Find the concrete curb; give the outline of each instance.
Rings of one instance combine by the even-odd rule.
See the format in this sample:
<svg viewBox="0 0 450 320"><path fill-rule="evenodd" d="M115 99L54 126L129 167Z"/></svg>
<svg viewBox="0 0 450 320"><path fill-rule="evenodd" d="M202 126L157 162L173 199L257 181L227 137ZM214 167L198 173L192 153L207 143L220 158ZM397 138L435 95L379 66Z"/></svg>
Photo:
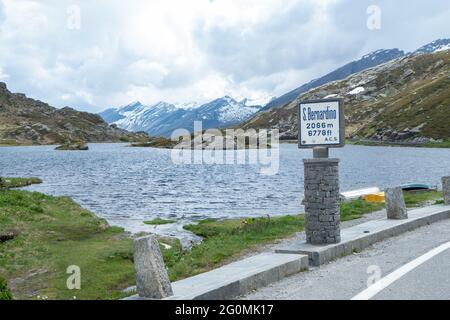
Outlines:
<svg viewBox="0 0 450 320"><path fill-rule="evenodd" d="M322 246L317 246L305 243L298 243L288 247L276 249L276 253L291 254L307 254L309 257L309 262L311 266L319 266L341 257L351 254L356 251L358 252L377 242L381 241L387 238L397 236L403 233L432 223L438 221L450 218L450 206L440 205L427 207L409 211L409 219L401 220L393 220L383 219L371 221L341 230L341 243Z"/></svg>
<svg viewBox="0 0 450 320"><path fill-rule="evenodd" d="M217 269L192 277L172 283L172 288L175 295L164 300L220 300L231 299L251 292L257 289L278 281L302 271L308 270L308 255L290 254L264 253L246 259L229 264ZM124 300L148 300L135 295Z"/></svg>

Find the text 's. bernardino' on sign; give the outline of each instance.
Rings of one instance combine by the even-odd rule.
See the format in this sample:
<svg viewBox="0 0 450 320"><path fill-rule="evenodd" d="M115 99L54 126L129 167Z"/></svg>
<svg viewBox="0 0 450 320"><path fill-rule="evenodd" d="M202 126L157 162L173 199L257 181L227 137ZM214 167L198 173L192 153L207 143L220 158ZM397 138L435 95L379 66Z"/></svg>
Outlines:
<svg viewBox="0 0 450 320"><path fill-rule="evenodd" d="M299 131L298 136L299 140L298 144L299 148L328 147L343 147L345 144L345 128L344 109L342 99L327 99L325 100L304 101L299 103L298 116Z"/></svg>

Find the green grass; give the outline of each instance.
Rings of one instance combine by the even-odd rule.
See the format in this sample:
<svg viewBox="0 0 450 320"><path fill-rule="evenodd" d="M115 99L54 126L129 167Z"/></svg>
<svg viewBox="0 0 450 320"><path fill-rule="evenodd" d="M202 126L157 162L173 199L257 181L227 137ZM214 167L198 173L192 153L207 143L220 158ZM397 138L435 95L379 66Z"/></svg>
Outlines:
<svg viewBox="0 0 450 320"><path fill-rule="evenodd" d="M367 202L363 200L352 200L354 201L342 202L340 207L341 217L341 221L346 221L351 220L358 219L366 214L377 211L381 210L385 207L384 203L373 203Z"/></svg>
<svg viewBox="0 0 450 320"><path fill-rule="evenodd" d="M399 142L379 141L347 139L345 143L352 145L368 146L399 147L406 147L429 148L450 148L450 140L446 140L442 142L436 142L420 144L415 143Z"/></svg>
<svg viewBox="0 0 450 320"><path fill-rule="evenodd" d="M190 251L181 251L177 247L167 250L163 249L171 280L181 279L213 269L257 246L272 242L277 239L287 237L299 231L303 230L304 220L304 216L288 216L273 218L263 218L236 220L227 220L223 221L207 220L201 221L196 225L188 225L184 228L200 236L204 237L204 241L199 244L194 246Z"/></svg>
<svg viewBox="0 0 450 320"><path fill-rule="evenodd" d="M446 140L442 142L438 142L430 143L426 144L425 147L434 148L450 148L450 140Z"/></svg>
<svg viewBox="0 0 450 320"><path fill-rule="evenodd" d="M42 183L42 180L38 178L34 177L30 178L14 178L0 177L0 189L3 188L17 188L27 186L34 184L38 184Z"/></svg>
<svg viewBox="0 0 450 320"><path fill-rule="evenodd" d="M39 296L51 299L71 299L75 296L79 299L113 299L122 297L121 289L128 287L134 283L134 268L132 260L132 240L126 236L121 228L109 227L106 222L78 205L69 198L48 196L40 193L17 190L2 190L0 194L0 232L13 232L16 236L11 240L0 243L0 276L8 280L9 288L17 299L35 299ZM66 270L71 264L81 267L81 290L69 290L66 285L67 277Z"/></svg>
<svg viewBox="0 0 450 320"><path fill-rule="evenodd" d="M12 300L13 298L13 297L8 287L7 288L6 280L0 277L0 300Z"/></svg>
<svg viewBox="0 0 450 320"><path fill-rule="evenodd" d="M130 147L142 147L161 148L172 148L179 143L163 137L153 137L148 141L132 143L131 142Z"/></svg>
<svg viewBox="0 0 450 320"><path fill-rule="evenodd" d="M21 144L15 140L11 139L0 139L0 147L5 146L20 146L23 144Z"/></svg>
<svg viewBox="0 0 450 320"><path fill-rule="evenodd" d="M404 192L404 198L406 206L410 208L415 207L419 207L428 204L433 204L437 202L443 198L442 192L434 191L428 191L426 192Z"/></svg>
<svg viewBox="0 0 450 320"><path fill-rule="evenodd" d="M144 221L145 224L152 225L161 225L174 223L177 221L173 220L159 218L155 218L155 219L147 221Z"/></svg>

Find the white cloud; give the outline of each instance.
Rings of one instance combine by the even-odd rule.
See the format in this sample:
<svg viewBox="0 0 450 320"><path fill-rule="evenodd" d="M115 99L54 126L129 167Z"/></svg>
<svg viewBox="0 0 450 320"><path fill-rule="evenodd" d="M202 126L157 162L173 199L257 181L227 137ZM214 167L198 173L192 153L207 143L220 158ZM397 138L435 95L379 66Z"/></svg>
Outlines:
<svg viewBox="0 0 450 320"><path fill-rule="evenodd" d="M9 75L3 72L2 68L0 68L0 81L6 81L9 77Z"/></svg>
<svg viewBox="0 0 450 320"><path fill-rule="evenodd" d="M149 104L163 99L170 102L203 101L227 94L240 98L246 97L256 100L282 94L363 54L382 47L397 47L411 49L439 37L446 37L450 19L449 9L446 0L431 0L424 4L420 2L379 0L383 18L382 28L378 33L366 29L366 8L374 1L318 0L197 0L193 1L177 0L108 0L91 1L73 0L0 0L0 80L7 81L10 88L60 107L67 105L95 112L110 106L115 106L138 100ZM68 15L67 8L74 5L80 8L80 29L67 28Z"/></svg>
<svg viewBox="0 0 450 320"><path fill-rule="evenodd" d="M0 4L0 25L2 24L5 18L5 8L3 3L1 1ZM1 28L0 30L1 32Z"/></svg>

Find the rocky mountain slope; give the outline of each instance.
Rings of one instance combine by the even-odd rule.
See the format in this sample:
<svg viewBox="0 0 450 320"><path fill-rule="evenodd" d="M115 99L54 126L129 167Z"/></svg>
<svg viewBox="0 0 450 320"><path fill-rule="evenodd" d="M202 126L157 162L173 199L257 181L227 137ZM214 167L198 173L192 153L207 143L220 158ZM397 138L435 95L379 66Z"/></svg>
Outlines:
<svg viewBox="0 0 450 320"><path fill-rule="evenodd" d="M139 141L148 139L148 135L144 133L132 133L107 124L99 115L84 112L80 112L68 107L60 109L54 108L43 102L26 97L24 94L10 92L5 83L0 82L0 144L59 144L71 141L100 142Z"/></svg>
<svg viewBox="0 0 450 320"><path fill-rule="evenodd" d="M275 99L265 106L263 110L279 107L291 102L297 98L301 94L325 84L333 81L345 79L347 77L353 74L384 63L399 57L404 56L404 52L397 49L390 49L386 50L378 50L364 56L360 59L349 63L335 70L324 76L314 80L295 89Z"/></svg>
<svg viewBox="0 0 450 320"><path fill-rule="evenodd" d="M174 130L181 128L187 129L192 132L194 129L194 121L202 121L203 129L214 128L220 128L234 125L243 121L247 120L260 110L261 106L256 106L248 105L246 99L239 102L229 96L228 95L199 106L177 106L164 102L160 102L154 105L146 106L138 102L116 109L108 109L99 114L106 122L112 123L121 128L132 131L145 131L154 136L164 136L169 137Z"/></svg>
<svg viewBox="0 0 450 320"><path fill-rule="evenodd" d="M240 126L244 128L279 128L281 137L285 139L297 139L298 124L297 119L297 105L299 100L340 97L345 100L346 136L350 138L367 139L381 141L399 141L415 143L424 143L450 139L450 51L439 44L439 50L435 48L429 53L418 52L392 60L383 64L352 75L345 79L329 83L300 95L296 100L280 108L275 108L258 114Z"/></svg>
<svg viewBox="0 0 450 320"><path fill-rule="evenodd" d="M314 80L295 89L273 100L261 110L264 111L274 107L279 107L289 103L296 99L301 94L318 87L324 85L333 81L342 80L353 74L363 71L406 55L410 55L437 52L446 50L450 48L450 39L438 39L421 47L412 53L406 53L398 49L384 49L378 50L364 56L360 59L349 63L335 70L324 76Z"/></svg>

